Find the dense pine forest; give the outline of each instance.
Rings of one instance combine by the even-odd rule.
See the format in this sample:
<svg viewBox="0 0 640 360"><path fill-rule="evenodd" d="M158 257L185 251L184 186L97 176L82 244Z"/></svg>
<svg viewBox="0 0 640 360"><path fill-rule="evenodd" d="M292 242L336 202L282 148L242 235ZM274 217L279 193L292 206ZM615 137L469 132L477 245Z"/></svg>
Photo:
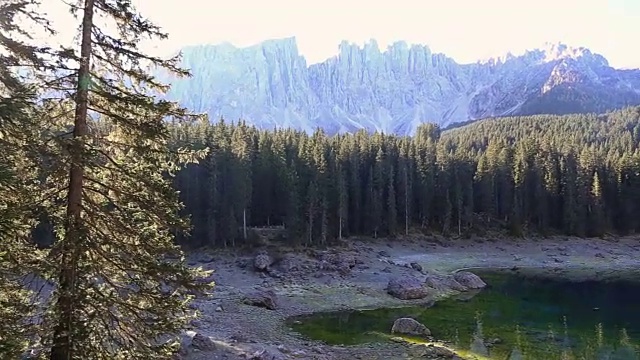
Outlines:
<svg viewBox="0 0 640 360"><path fill-rule="evenodd" d="M484 120L443 132L434 125L425 123L413 137L364 133L328 136L320 129L311 135L290 130L262 131L243 123L233 124L222 120L217 123L175 124L171 127L174 146L210 147L209 155L198 164L190 164L177 175L175 183L192 221L193 229L189 238L182 238L180 242L193 246L237 246L252 241L251 227L282 226L287 230L282 240L292 245L324 244L353 235L385 237L421 231L454 236L482 234L489 229L502 229L515 236L527 234L561 234L581 236L634 233L640 224L640 108L630 108L604 115L532 116Z"/></svg>

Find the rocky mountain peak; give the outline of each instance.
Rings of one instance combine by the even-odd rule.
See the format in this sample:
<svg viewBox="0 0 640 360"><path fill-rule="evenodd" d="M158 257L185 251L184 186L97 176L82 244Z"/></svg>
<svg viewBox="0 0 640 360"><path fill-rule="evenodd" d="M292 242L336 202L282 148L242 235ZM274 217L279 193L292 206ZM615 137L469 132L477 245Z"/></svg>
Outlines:
<svg viewBox="0 0 640 360"><path fill-rule="evenodd" d="M588 48L582 47L574 47L560 42L554 43L550 42L546 42L543 46L525 51L522 55L515 55L509 52L501 56L493 57L477 62L483 65L495 65L497 66L511 62L524 62L530 64L543 64L563 61L571 59L597 67L608 67L609 64L606 58L599 54L591 52Z"/></svg>
<svg viewBox="0 0 640 360"><path fill-rule="evenodd" d="M550 62L558 60L574 59L575 60L583 60L598 66L609 66L608 61L601 55L592 53L590 50L584 47L572 47L562 43L546 43L544 47L538 50L544 55L544 62Z"/></svg>
<svg viewBox="0 0 640 360"><path fill-rule="evenodd" d="M434 53L425 45L410 45L403 41L394 42L382 51L375 39L360 45L344 41L340 43L338 55L310 66L299 52L295 37L271 40L241 49L230 44L207 45L184 48L182 64L193 72L191 79L168 80L174 85L168 96L197 111L207 112L214 119L222 116L231 120L243 119L260 127L286 126L309 131L321 126L328 132L341 132L361 129L410 134L423 122L435 122L443 126L456 122L488 117L527 113L596 112L627 105L640 104L640 70L618 70L611 68L604 57L581 47L573 47L560 43L546 45L518 56L511 54L472 64L460 64L443 54ZM562 97L561 107L556 99L557 95Z"/></svg>

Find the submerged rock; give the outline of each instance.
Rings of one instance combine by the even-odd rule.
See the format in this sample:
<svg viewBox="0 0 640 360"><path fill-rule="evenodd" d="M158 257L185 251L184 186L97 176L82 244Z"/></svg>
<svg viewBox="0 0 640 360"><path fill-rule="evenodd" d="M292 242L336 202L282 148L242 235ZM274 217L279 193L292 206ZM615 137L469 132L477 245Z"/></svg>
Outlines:
<svg viewBox="0 0 640 360"><path fill-rule="evenodd" d="M388 284L387 288L387 292L391 295L401 300L418 299L424 298L428 295L429 291L420 280L412 277L403 277L399 278L391 279Z"/></svg>
<svg viewBox="0 0 640 360"><path fill-rule="evenodd" d="M440 291L465 291L468 289L461 284L451 275L429 275L425 281L425 285Z"/></svg>
<svg viewBox="0 0 640 360"><path fill-rule="evenodd" d="M461 357L457 356L457 354L451 350L443 347L438 346L434 346L430 345L432 346L427 346L427 352L426 357L436 358L441 359L445 358L443 359L463 360Z"/></svg>
<svg viewBox="0 0 640 360"><path fill-rule="evenodd" d="M614 360L636 360L638 359L638 355L634 349L632 345L626 344L628 345L624 345L616 350L612 355L611 359Z"/></svg>
<svg viewBox="0 0 640 360"><path fill-rule="evenodd" d="M457 300L455 301L465 302L469 301L477 295L483 290L481 289L473 289L471 290L467 290L453 296L452 299Z"/></svg>
<svg viewBox="0 0 640 360"><path fill-rule="evenodd" d="M277 308L276 296L274 292L269 290L270 291L258 291L248 294L243 301L245 304L254 306L261 307L271 310L276 310Z"/></svg>
<svg viewBox="0 0 640 360"><path fill-rule="evenodd" d="M489 356L489 351L481 335L482 334L474 334L471 341L470 350L475 353L481 355L485 356Z"/></svg>
<svg viewBox="0 0 640 360"><path fill-rule="evenodd" d="M426 326L412 318L398 318L393 324L391 331L392 333L396 333L408 335L425 336L430 336L431 334L430 330Z"/></svg>
<svg viewBox="0 0 640 360"><path fill-rule="evenodd" d="M523 360L524 358L522 353L518 348L514 348L510 354L508 359L511 360Z"/></svg>
<svg viewBox="0 0 640 360"><path fill-rule="evenodd" d="M463 286L468 289L480 289L486 287L487 284L478 276L468 271L461 271L454 274L454 279Z"/></svg>
<svg viewBox="0 0 640 360"><path fill-rule="evenodd" d="M414 358L437 359L462 359L453 351L449 349L444 347L431 344L427 345L421 344L412 346L409 350L411 354Z"/></svg>

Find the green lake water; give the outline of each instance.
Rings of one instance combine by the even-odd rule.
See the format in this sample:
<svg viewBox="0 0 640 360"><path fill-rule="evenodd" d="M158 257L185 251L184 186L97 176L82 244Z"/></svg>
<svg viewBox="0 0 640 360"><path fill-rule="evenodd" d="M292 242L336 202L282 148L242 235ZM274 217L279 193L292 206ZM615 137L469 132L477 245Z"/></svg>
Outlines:
<svg viewBox="0 0 640 360"><path fill-rule="evenodd" d="M291 328L305 337L323 341L330 344L353 344L388 341L391 327L395 319L402 317L411 317L426 325L436 339L447 341L455 348L472 352L493 359L550 359L623 360L640 359L640 282L571 282L542 278L526 277L514 274L477 272L490 286L471 298L466 296L439 301L433 305L331 313L321 313L290 319Z"/></svg>

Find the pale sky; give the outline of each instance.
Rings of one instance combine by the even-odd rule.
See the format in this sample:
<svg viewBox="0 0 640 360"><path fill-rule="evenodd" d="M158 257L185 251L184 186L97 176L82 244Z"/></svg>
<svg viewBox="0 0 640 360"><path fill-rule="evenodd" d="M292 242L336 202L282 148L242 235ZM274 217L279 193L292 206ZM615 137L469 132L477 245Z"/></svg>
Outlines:
<svg viewBox="0 0 640 360"><path fill-rule="evenodd" d="M640 0L318 0L314 1L300 0L133 0L142 13L163 27L171 35L168 41L149 45L156 51L167 54L187 45L220 43L226 41L238 46L252 45L267 39L295 36L301 53L309 63L319 62L337 53L339 43L344 40L361 44L370 39L376 39L383 50L391 42L398 40L427 45L435 52L444 53L459 62L465 63L505 54L510 51L517 54L548 42L562 42L572 46L584 46L605 56L614 67L640 68ZM43 0L44 8L59 28L67 27L62 33L68 35L79 22L69 21L61 0Z"/></svg>

